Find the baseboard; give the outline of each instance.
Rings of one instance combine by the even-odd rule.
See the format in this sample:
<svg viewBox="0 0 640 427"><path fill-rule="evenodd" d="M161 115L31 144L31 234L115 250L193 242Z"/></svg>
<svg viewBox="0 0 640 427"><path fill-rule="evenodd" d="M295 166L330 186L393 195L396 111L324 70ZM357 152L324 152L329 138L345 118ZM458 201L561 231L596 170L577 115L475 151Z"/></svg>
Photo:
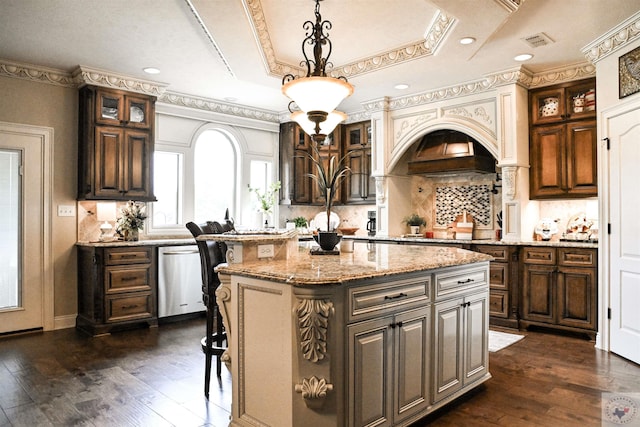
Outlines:
<svg viewBox="0 0 640 427"><path fill-rule="evenodd" d="M65 329L70 328L74 328L76 324L76 320L77 314L71 314L73 315L56 316L54 319L54 330Z"/></svg>

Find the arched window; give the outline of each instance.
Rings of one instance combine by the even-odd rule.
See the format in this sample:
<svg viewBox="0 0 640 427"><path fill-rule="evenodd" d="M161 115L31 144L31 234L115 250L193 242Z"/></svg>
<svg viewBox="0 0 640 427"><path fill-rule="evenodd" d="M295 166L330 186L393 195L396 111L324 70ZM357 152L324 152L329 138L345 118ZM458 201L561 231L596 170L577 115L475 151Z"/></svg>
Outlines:
<svg viewBox="0 0 640 427"><path fill-rule="evenodd" d="M231 212L235 212L236 168L236 154L233 143L225 133L215 130L207 130L200 135L195 143L193 172L194 192L194 221L199 222L214 219L221 219L228 208Z"/></svg>
<svg viewBox="0 0 640 427"><path fill-rule="evenodd" d="M184 224L188 221L203 222L209 220L222 220L227 208L232 218L237 212L237 193L240 162L237 143L230 133L220 129L208 129L201 132L193 143L189 145L165 143L157 143L154 155L154 191L158 200L148 206L151 220L147 224L147 233L161 235L187 233Z"/></svg>

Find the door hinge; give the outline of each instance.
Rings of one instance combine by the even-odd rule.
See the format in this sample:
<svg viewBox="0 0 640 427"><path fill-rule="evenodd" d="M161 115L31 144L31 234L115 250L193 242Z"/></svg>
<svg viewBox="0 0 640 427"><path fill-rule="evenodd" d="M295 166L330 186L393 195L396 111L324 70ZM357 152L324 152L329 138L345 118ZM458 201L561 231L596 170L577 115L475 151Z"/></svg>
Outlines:
<svg viewBox="0 0 640 427"><path fill-rule="evenodd" d="M612 230L611 223L608 223L607 226L607 232L610 236L611 232L611 228Z"/></svg>
<svg viewBox="0 0 640 427"><path fill-rule="evenodd" d="M611 309L611 308L607 308L607 317L610 321L611 319L612 314Z"/></svg>
<svg viewBox="0 0 640 427"><path fill-rule="evenodd" d="M606 143L607 150L610 150L610 139L608 137L604 137L606 138L603 138L603 141L607 142Z"/></svg>

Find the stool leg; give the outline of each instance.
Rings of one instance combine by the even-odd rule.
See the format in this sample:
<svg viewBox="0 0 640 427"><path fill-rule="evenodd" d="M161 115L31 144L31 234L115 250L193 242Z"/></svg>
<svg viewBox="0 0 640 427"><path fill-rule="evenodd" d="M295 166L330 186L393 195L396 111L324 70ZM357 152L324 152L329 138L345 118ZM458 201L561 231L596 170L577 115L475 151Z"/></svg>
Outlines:
<svg viewBox="0 0 640 427"><path fill-rule="evenodd" d="M221 348L223 343L224 337L224 329L223 325L222 316L219 308L216 304L215 308L216 316L216 347ZM217 377L221 379L221 354L217 356L216 364L217 372Z"/></svg>
<svg viewBox="0 0 640 427"><path fill-rule="evenodd" d="M204 393L207 400L209 399L210 382L212 359L212 335L213 331L214 311L216 310L207 307L206 314L206 328L205 347L204 351L205 355L205 376Z"/></svg>

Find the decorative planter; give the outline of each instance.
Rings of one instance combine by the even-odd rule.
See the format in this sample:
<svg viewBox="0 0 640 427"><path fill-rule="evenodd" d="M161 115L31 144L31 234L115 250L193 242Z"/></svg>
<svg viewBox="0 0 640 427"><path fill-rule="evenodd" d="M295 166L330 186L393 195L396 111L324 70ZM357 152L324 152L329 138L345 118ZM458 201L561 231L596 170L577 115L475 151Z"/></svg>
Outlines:
<svg viewBox="0 0 640 427"><path fill-rule="evenodd" d="M136 230L123 230L123 237L124 241L138 241L139 239L139 230L135 229Z"/></svg>
<svg viewBox="0 0 640 427"><path fill-rule="evenodd" d="M330 251L334 250L335 246L340 242L341 236L336 233L338 232L331 232L321 231L316 235L314 235L314 240L320 245L321 249L326 251Z"/></svg>
<svg viewBox="0 0 640 427"><path fill-rule="evenodd" d="M410 226L410 232L411 234L416 235L420 233L420 226L412 226L414 225Z"/></svg>

